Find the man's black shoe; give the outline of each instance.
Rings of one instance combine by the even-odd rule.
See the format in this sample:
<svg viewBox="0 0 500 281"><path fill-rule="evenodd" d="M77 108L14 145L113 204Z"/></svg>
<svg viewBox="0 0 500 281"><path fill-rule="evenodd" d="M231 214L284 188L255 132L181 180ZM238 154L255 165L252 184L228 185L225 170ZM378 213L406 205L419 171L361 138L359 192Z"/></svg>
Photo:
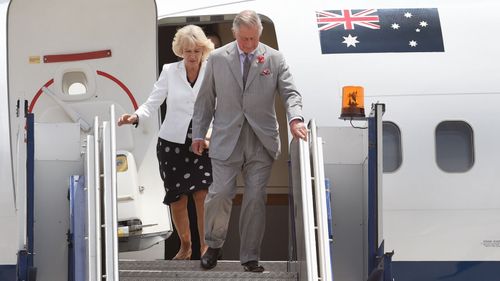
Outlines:
<svg viewBox="0 0 500 281"><path fill-rule="evenodd" d="M249 261L243 264L242 264L246 272L255 272L259 273L264 271L264 267L260 265L259 265L257 261Z"/></svg>
<svg viewBox="0 0 500 281"><path fill-rule="evenodd" d="M217 260L222 257L222 253L221 248L213 248L209 247L204 255L202 256L201 261L201 266L205 269L210 269L214 268L217 264Z"/></svg>

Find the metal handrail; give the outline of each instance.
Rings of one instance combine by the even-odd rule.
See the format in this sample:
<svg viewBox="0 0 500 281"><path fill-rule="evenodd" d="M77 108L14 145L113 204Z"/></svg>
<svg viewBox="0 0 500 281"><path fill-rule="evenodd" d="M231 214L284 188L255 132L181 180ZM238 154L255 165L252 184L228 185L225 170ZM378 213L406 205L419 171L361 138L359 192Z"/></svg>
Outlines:
<svg viewBox="0 0 500 281"><path fill-rule="evenodd" d="M301 181L302 203L303 208L304 232L305 244L306 264L308 280L311 281L318 280L317 261L316 242L313 203L312 193L310 191L312 190L311 179L311 170L309 158L309 146L305 141L299 140L300 165Z"/></svg>
<svg viewBox="0 0 500 281"><path fill-rule="evenodd" d="M104 202L104 217L105 243L106 259L105 263L106 273L106 280L111 281L119 280L118 261L118 241L117 218L117 201L116 196L117 192L116 179L116 145L115 118L114 105L111 105L110 112L110 122L103 122L103 142L102 146L103 162Z"/></svg>
<svg viewBox="0 0 500 281"><path fill-rule="evenodd" d="M110 121L102 123L100 128L99 119L96 115L94 119L93 135L87 135L87 147L86 172L88 185L87 190L87 221L88 225L87 242L87 260L88 264L87 271L88 281L99 281L104 278L108 281L119 281L118 256L117 197L116 154L116 128L115 107L111 104L110 111ZM104 228L104 237L100 234ZM103 203L103 208L101 208L101 198ZM103 249L101 245L105 245Z"/></svg>
<svg viewBox="0 0 500 281"><path fill-rule="evenodd" d="M110 127L111 139L110 137L111 145L111 162L110 160L111 168L111 181L112 217L112 236L113 250L112 254L113 258L113 268L115 279L113 280L119 280L119 273L118 254L119 250L118 245L118 221L117 194L117 174L116 165L117 161L116 157L117 153L116 144L116 123L115 106L113 103L110 108Z"/></svg>
<svg viewBox="0 0 500 281"><path fill-rule="evenodd" d="M331 267L330 241L328 233L328 219L326 203L329 198L326 198L326 194L323 157L322 139L317 136L317 129L314 118L308 124L310 135L309 142L311 153L310 157L312 158L314 181L315 207L317 234L317 243L319 267L319 278L324 281L329 281L333 280Z"/></svg>
<svg viewBox="0 0 500 281"><path fill-rule="evenodd" d="M100 172L99 135L99 120L97 116L94 119L93 136L88 135L88 156L91 159L87 159L89 171L88 172L88 181L87 195L88 201L87 216L89 223L88 234L88 269L87 269L89 281L97 281L102 279L101 260L101 220L100 216L101 212L100 195Z"/></svg>

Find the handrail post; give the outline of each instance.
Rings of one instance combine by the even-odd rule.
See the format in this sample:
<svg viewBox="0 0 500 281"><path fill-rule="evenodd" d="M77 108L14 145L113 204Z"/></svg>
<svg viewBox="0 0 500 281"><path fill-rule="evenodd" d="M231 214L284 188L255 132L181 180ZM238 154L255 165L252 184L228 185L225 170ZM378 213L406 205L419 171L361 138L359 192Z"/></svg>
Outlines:
<svg viewBox="0 0 500 281"><path fill-rule="evenodd" d="M313 167L315 203L314 207L315 209L318 243L317 247L318 249L319 273L320 279L324 281L332 281L331 259L328 230L328 225L327 202L326 193L323 158L322 139L317 136L317 128L314 119L311 119L308 125L310 133L309 143L311 148L311 155Z"/></svg>
<svg viewBox="0 0 500 281"><path fill-rule="evenodd" d="M292 223L293 228L291 236L302 241L295 241L297 249L297 259L299 266L298 271L300 280L317 281L333 281L331 266L330 241L328 233L328 225L327 202L324 175L322 139L317 136L316 127L313 119L308 125L309 129L308 141L297 139L292 140L290 147L291 163L291 171L292 193L293 197L289 202L294 205L290 208L291 217L291 221L295 223L295 219L301 220L298 224ZM296 249L291 247L292 250Z"/></svg>
<svg viewBox="0 0 500 281"><path fill-rule="evenodd" d="M110 112L110 122L103 122L103 143L102 147L103 157L104 205L104 218L105 240L106 259L105 264L107 281L114 281L119 280L118 263L118 242L117 219L117 205L116 196L117 192L116 181L116 145L115 118L114 105L111 105Z"/></svg>
<svg viewBox="0 0 500 281"><path fill-rule="evenodd" d="M309 144L302 140L299 140L300 161L301 181L302 198L304 226L304 232L306 247L306 260L308 280L312 281L314 280L318 280L317 259L315 229L312 192L310 164L309 157Z"/></svg>

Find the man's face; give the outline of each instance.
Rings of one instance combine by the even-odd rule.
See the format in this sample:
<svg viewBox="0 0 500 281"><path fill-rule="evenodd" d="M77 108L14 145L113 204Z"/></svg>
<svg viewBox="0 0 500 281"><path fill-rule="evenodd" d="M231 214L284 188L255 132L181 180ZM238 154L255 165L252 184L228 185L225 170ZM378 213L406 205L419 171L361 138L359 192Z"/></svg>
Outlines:
<svg viewBox="0 0 500 281"><path fill-rule="evenodd" d="M249 26L241 25L238 31L234 33L237 43L240 49L245 53L249 53L256 49L258 45L260 38L258 27Z"/></svg>

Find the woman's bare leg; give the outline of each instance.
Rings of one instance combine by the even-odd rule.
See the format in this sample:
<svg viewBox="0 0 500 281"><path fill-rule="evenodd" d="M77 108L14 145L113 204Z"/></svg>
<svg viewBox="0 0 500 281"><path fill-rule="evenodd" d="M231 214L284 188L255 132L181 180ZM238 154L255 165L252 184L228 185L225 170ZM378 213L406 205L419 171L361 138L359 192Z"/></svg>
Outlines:
<svg viewBox="0 0 500 281"><path fill-rule="evenodd" d="M176 260L187 260L191 258L192 251L191 248L191 239L189 223L189 219L187 207L187 203L188 199L186 195L182 195L179 200L170 204L170 207L173 221L179 237L181 245L179 251L173 259Z"/></svg>
<svg viewBox="0 0 500 281"><path fill-rule="evenodd" d="M197 191L193 194L193 198L194 198L197 215L197 223L199 235L200 245L200 256L203 256L208 248L208 247L205 242L204 235L204 202L208 191L206 189L202 189L202 190Z"/></svg>

